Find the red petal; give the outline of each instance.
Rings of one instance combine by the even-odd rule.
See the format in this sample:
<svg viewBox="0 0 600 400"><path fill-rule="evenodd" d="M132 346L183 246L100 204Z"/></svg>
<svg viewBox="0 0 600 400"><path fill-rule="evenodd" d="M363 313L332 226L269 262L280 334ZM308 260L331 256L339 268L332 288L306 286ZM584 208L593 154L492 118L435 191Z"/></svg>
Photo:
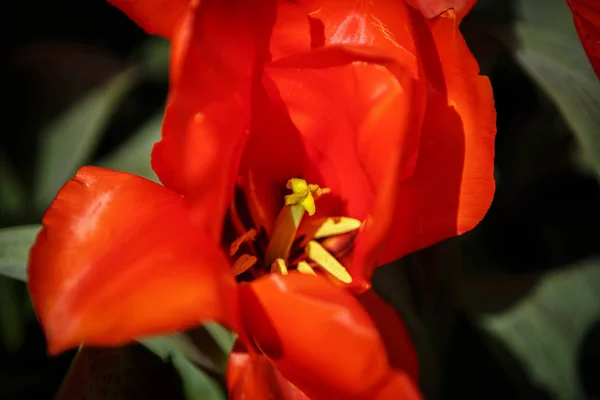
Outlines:
<svg viewBox="0 0 600 400"><path fill-rule="evenodd" d="M250 354L244 351L234 351L230 357L227 370L227 384L230 399L245 400L259 399L308 400L309 398L296 387L284 378L268 359L262 355ZM363 400L388 400L392 399L403 400L418 400L423 399L414 383L406 374L394 371L376 387L369 391Z"/></svg>
<svg viewBox="0 0 600 400"><path fill-rule="evenodd" d="M388 400L392 399L397 400L419 400L423 399L418 389L415 384L408 375L400 372L394 372L388 376L388 377L380 386L373 390L373 394L367 399L380 400Z"/></svg>
<svg viewBox="0 0 600 400"><path fill-rule="evenodd" d="M241 168L242 174L253 173L256 190L267 215L273 219L281 205L281 189L289 177L300 176L310 181L332 189L332 193L318 202L317 214L348 215L363 220L373 208L374 200L387 182L395 182L390 171L397 172L403 178L409 177L416 162L425 86L425 80L418 81L419 89L412 89L416 77L420 74L409 11L403 2L366 2L307 1L280 5L279 11L302 7L310 11L312 52L290 54L284 50L277 54L288 56L277 59L267 67L263 85L266 93L255 98L252 132L245 150ZM356 281L360 281L364 265L374 257L371 253L380 246L380 240L371 240L357 246L361 251L350 271ZM297 41L294 50L299 51L306 47ZM318 25L323 39L318 47Z"/></svg>
<svg viewBox="0 0 600 400"><path fill-rule="evenodd" d="M291 273L285 276L271 274L240 288L242 311L247 332L279 371L312 399L370 399L374 393L389 377L393 371L388 364L385 348L373 323L358 301L346 291L329 283L326 279L297 273Z"/></svg>
<svg viewBox="0 0 600 400"><path fill-rule="evenodd" d="M597 75L600 77L600 3L596 0L566 0L572 11L575 25L584 48Z"/></svg>
<svg viewBox="0 0 600 400"><path fill-rule="evenodd" d="M255 175L279 183L289 174L298 174L310 181L332 189L332 193L318 202L317 213L323 215L346 215L363 220L375 208L375 200L390 183L410 176L414 167L419 144L419 130L421 103L418 97L422 92L415 89L409 68L403 69L393 60L387 69L377 64L357 63L327 68L298 69L292 68L268 68L267 73L277 86L279 93L284 94L283 100L297 131L287 134L285 144L282 139L266 139L267 130L262 130L263 137L250 137L248 149L268 146L262 161L256 158L251 168L261 172ZM380 239L363 242L357 238L357 251L361 257L354 257L354 263L348 266L354 279L360 280L372 251L381 246L381 241L386 239L387 232ZM312 53L314 61L337 52L334 47L325 51ZM282 155L293 154L286 160L281 160Z"/></svg>
<svg viewBox="0 0 600 400"><path fill-rule="evenodd" d="M393 367L405 371L414 381L418 381L419 377L419 368L417 355L408 331L405 325L396 312L391 306L380 298L373 290L369 290L357 298L367 311L375 324L381 336L386 348L390 364Z"/></svg>
<svg viewBox="0 0 600 400"><path fill-rule="evenodd" d="M121 345L141 336L181 330L209 320L216 320L236 328L236 287L226 259L219 249L210 245L207 237L189 223L189 211L181 196L157 184L137 176L94 167L85 167L63 187L43 218L43 227L31 251L28 274L29 290L36 312L45 331L50 352L54 354L82 343L94 345Z"/></svg>
<svg viewBox="0 0 600 400"><path fill-rule="evenodd" d="M229 395L228 399L235 400L268 399L289 400L309 400L309 398L280 374L267 358L261 355L253 354L243 351L238 351L234 350L230 356L227 368L227 383Z"/></svg>
<svg viewBox="0 0 600 400"><path fill-rule="evenodd" d="M301 66L299 62L308 59L319 64L316 68L339 67L359 60L375 63L374 56L394 61L415 78L418 73L418 65L414 56L416 50L410 27L406 23L408 12L403 2L327 1L279 2L278 17L273 34L271 49L277 65L267 69L267 75L263 81L265 93L255 98L252 133L245 151L242 170L253 170L259 194L270 192L269 196L280 196L281 186L291 177L301 175L323 185L329 185L327 174L321 171L321 165L310 166L309 164L329 163L329 174L334 167L340 171L348 168L348 177L357 167L355 131L349 134L348 129L357 129L369 107L378 102L391 101L385 93L373 93L395 79L391 74L378 71L381 67L363 68L356 73L353 67L316 71L312 65ZM360 172L355 193L365 186L364 173ZM325 47L326 51L305 54L309 47L315 49ZM339 155L349 147L341 162L338 166ZM340 50L340 45L355 49L345 52ZM282 57L292 58L294 62L281 62ZM392 82L391 92L398 89L398 83ZM273 204L274 200L262 199L262 203ZM346 193L336 192L346 200ZM365 206L357 206L363 214ZM334 184L339 180L336 175L332 180ZM280 205L281 198L274 202ZM301 60L293 59L299 55Z"/></svg>
<svg viewBox="0 0 600 400"><path fill-rule="evenodd" d="M278 5L277 18L271 41L271 52L273 60L325 46L340 45L349 45L366 46L400 60L409 56L414 57L416 50L410 27L406 25L407 17L407 7L401 2L353 0L349 1L327 0L302 0L300 1L280 1Z"/></svg>
<svg viewBox="0 0 600 400"><path fill-rule="evenodd" d="M465 17L475 4L477 0L406 0L407 3L418 10L427 19L431 19L437 17L445 11L453 9L456 17L459 22Z"/></svg>
<svg viewBox="0 0 600 400"><path fill-rule="evenodd" d="M323 1L311 1L312 11L310 15L311 19L318 21L322 26L325 40L323 45L353 45L366 46L388 55L398 60L404 60L407 56L412 57L417 53L413 37L412 28L405 23L409 20L407 6L402 2L354 0L349 1L325 0Z"/></svg>
<svg viewBox="0 0 600 400"><path fill-rule="evenodd" d="M270 51L272 58L276 59L300 52L308 51L319 42L319 33L318 26L313 27L309 13L320 7L312 0L303 0L301 1L278 1L276 19L271 38Z"/></svg>
<svg viewBox="0 0 600 400"><path fill-rule="evenodd" d="M450 9L437 18L428 21L429 27L419 31L422 58L431 87L427 102L427 108L421 134L417 165L412 176L390 191L387 203L382 199L381 208L395 211L388 234L387 247L376 264L382 264L450 237L466 232L478 224L489 208L494 192L494 138L496 130L496 117L491 86L487 78L478 75L479 71L477 64L458 29L458 21ZM380 218L379 223L385 223L386 218Z"/></svg>
<svg viewBox="0 0 600 400"><path fill-rule="evenodd" d="M161 141L155 145L152 155L152 165L158 176L165 185L186 196L195 206L195 218L216 240L220 240L223 218L231 198L239 160L250 124L250 100L251 88L260 74L255 79L255 67L260 68L268 54L269 37L274 21L275 1L213 1L207 0L191 7L173 41L171 65L171 85Z"/></svg>
<svg viewBox="0 0 600 400"><path fill-rule="evenodd" d="M108 0L108 2L114 5L122 11L148 33L151 34L161 35L167 38L172 38L173 30L176 25L184 15L189 6L189 0Z"/></svg>

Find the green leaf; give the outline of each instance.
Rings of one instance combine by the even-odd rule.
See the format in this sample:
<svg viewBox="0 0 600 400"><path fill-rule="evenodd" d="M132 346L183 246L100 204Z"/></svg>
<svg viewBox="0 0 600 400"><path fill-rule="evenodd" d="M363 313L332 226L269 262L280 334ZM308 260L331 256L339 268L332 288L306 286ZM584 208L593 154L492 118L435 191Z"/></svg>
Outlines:
<svg viewBox="0 0 600 400"><path fill-rule="evenodd" d="M151 118L146 124L127 141L105 158L99 161L98 165L103 167L136 174L158 182L158 179L151 167L150 160L150 156L153 145L160 139L163 114L161 113Z"/></svg>
<svg viewBox="0 0 600 400"><path fill-rule="evenodd" d="M213 338L220 347L225 354L229 354L231 351L235 342L237 335L224 327L217 323L207 323L202 326Z"/></svg>
<svg viewBox="0 0 600 400"><path fill-rule="evenodd" d="M222 373L214 363L202 354L201 350L195 347L193 343L182 334L172 336L156 337L140 340L140 343L149 349L165 361L170 361L179 374L182 381L184 393L187 399L225 400L226 398L221 388L216 381L206 375L199 367L199 365L216 373Z"/></svg>
<svg viewBox="0 0 600 400"><path fill-rule="evenodd" d="M158 81L167 81L169 72L170 41L160 37L152 37L144 42L138 50L138 54L141 59L141 63L144 69L145 74L151 79Z"/></svg>
<svg viewBox="0 0 600 400"><path fill-rule="evenodd" d="M507 35L500 35L502 40L510 46L516 60L553 101L578 141L584 157L600 179L600 112L600 81L595 74L581 44L573 23L570 11L564 0L545 0L542 10L539 1L531 0L522 0L517 3L520 20L513 27L514 38Z"/></svg>
<svg viewBox="0 0 600 400"><path fill-rule="evenodd" d="M6 276L17 280L26 281L26 274L28 257L30 248L34 242L38 232L41 228L41 225L24 225L15 227L0 229L0 275Z"/></svg>
<svg viewBox="0 0 600 400"><path fill-rule="evenodd" d="M534 383L548 390L557 399L584 399L585 395L580 385L577 368L577 353L586 332L600 315L600 257L572 266L564 270L548 273L527 297L512 307L500 313L485 316L480 319L481 327L501 341L518 360Z"/></svg>
<svg viewBox="0 0 600 400"><path fill-rule="evenodd" d="M10 162L8 158L4 152L0 152L0 182L2 182L0 185L0 213L3 217L14 219L26 213L24 208L26 203L25 190L16 172Z"/></svg>
<svg viewBox="0 0 600 400"><path fill-rule="evenodd" d="M129 90L133 88L138 79L139 72L137 68L133 67L122 71L113 77L101 86L91 92L75 104L56 120L52 122L40 133L39 156L35 173L34 194L34 204L39 211L46 208L64 183L75 174L76 170L86 162L97 144L110 118Z"/></svg>
<svg viewBox="0 0 600 400"><path fill-rule="evenodd" d="M575 30L571 12L564 0L543 0L542 6L539 0L518 0L513 3L514 12L518 20L547 31L553 31L576 38L577 34Z"/></svg>

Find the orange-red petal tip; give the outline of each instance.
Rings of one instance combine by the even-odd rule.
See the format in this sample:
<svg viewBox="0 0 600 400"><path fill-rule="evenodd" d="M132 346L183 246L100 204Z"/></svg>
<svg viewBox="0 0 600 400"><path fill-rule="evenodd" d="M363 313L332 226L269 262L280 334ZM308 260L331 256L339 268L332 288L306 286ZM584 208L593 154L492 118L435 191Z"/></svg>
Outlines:
<svg viewBox="0 0 600 400"><path fill-rule="evenodd" d="M234 278L220 249L189 221L189 209L181 196L157 184L137 176L94 167L85 167L63 187L43 218L43 228L31 250L28 272L28 287L35 311L46 333L49 353L54 354L81 344L112 346L121 345L143 336L177 331L197 325L204 321L218 321L230 327L237 327L237 295Z"/></svg>

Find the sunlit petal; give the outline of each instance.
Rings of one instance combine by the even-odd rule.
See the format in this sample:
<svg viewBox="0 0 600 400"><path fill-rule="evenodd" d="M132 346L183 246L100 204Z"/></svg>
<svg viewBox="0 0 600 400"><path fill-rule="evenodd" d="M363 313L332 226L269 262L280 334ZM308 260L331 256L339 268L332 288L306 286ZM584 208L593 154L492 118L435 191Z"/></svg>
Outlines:
<svg viewBox="0 0 600 400"><path fill-rule="evenodd" d="M291 272L287 275L269 275L240 288L241 301L245 326L249 335L284 377L288 379L312 399L343 399L368 398L389 376L393 371L389 366L384 345L373 322L357 300L345 290L332 284L325 278Z"/></svg>
<svg viewBox="0 0 600 400"><path fill-rule="evenodd" d="M36 312L45 331L50 353L56 353L83 343L94 345L121 345L143 336L180 330L211 320L219 321L235 329L237 325L236 289L234 280L225 257L204 234L189 223L189 209L181 196L157 184L137 176L94 167L85 167L63 187L43 218L43 227L31 252L28 274L29 291Z"/></svg>
<svg viewBox="0 0 600 400"><path fill-rule="evenodd" d="M173 40L171 54L171 84L161 141L155 145L152 155L152 165L161 181L167 186L186 196L187 200L194 205L194 219L218 242L226 210L230 203L239 160L250 127L251 111L251 89L261 74L256 72L268 55L269 38L274 21L275 0L257 1L198 1L190 8Z"/></svg>

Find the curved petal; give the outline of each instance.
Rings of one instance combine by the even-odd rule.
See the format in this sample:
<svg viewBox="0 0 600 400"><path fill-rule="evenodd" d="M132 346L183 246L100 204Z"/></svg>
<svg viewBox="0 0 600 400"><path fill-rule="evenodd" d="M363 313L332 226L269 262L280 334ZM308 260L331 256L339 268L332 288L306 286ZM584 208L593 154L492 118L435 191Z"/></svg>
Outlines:
<svg viewBox="0 0 600 400"><path fill-rule="evenodd" d="M418 94L423 99L424 92L413 89L414 83L410 69L391 58L376 60L377 55L367 50L331 46L309 54L290 57L288 61L281 60L266 69L265 87L270 89L271 111L256 122L256 129L249 139L242 162L241 171L253 170L259 193L268 197L277 197L286 180L294 176L301 176L309 181L331 189L333 194L321 198L316 215L345 215L363 220L369 213L379 192L396 173L405 178L410 175L416 160L419 142L419 127L422 109ZM360 280L363 273L364 258L357 257L350 271L355 280ZM279 129L273 130L274 115L282 115L282 106L289 116L287 120L281 116ZM371 241L360 248L367 250L380 245L377 241ZM360 59L373 62L352 62ZM263 204L274 203L264 199ZM276 213L276 207L272 207L272 214Z"/></svg>
<svg viewBox="0 0 600 400"><path fill-rule="evenodd" d="M448 10L453 9L459 23L465 17L475 4L477 0L406 0L407 3L418 10L427 19L431 19L436 17Z"/></svg>
<svg viewBox="0 0 600 400"><path fill-rule="evenodd" d="M255 399L308 400L309 398L296 387L284 378L265 356L234 350L230 357L227 370L227 385L230 399L238 400ZM418 400L423 399L413 380L407 375L401 372L393 371L381 383L369 391L363 400L387 400L391 399L404 400Z"/></svg>
<svg viewBox="0 0 600 400"><path fill-rule="evenodd" d="M252 87L261 74L255 74L255 68L261 68L268 54L269 38L275 15L275 0L261 1L208 0L193 3L174 37L171 58L171 84L161 141L155 145L152 155L152 165L160 180L168 187L184 195L194 205L195 213L194 218L216 241L220 239L223 218L231 198L239 160L250 124L251 106L250 99Z"/></svg>
<svg viewBox="0 0 600 400"><path fill-rule="evenodd" d="M149 34L154 34L163 36L167 38L171 38L174 28L184 15L189 6L190 0L109 0L107 1L117 7Z"/></svg>
<svg viewBox="0 0 600 400"><path fill-rule="evenodd" d="M271 42L271 52L273 60L325 46L346 45L366 46L399 60L409 57L415 58L416 50L411 28L405 23L408 19L406 5L402 2L355 0L344 1L332 0L303 0L299 1L279 1L277 17Z"/></svg>
<svg viewBox="0 0 600 400"><path fill-rule="evenodd" d="M600 5L597 0L566 0L573 14L574 22L583 46L594 69L598 77L600 77Z"/></svg>
<svg viewBox="0 0 600 400"><path fill-rule="evenodd" d="M375 390L382 386L394 371L389 366L384 346L372 321L356 299L345 290L332 284L326 279L293 272L285 276L273 274L268 275L240 288L240 301L246 330L260 349L283 375L312 399L364 399L377 398Z"/></svg>
<svg viewBox="0 0 600 400"><path fill-rule="evenodd" d="M46 334L50 353L54 354L83 343L93 345L120 345L142 336L185 329L204 321L215 320L237 329L237 303L235 282L226 259L219 249L210 245L208 238L189 223L189 211L181 196L153 182L133 175L95 167L84 167L63 187L43 218L43 227L31 251L28 272L29 290L34 307Z"/></svg>
<svg viewBox="0 0 600 400"><path fill-rule="evenodd" d="M404 95L404 90L393 73L378 64L352 63L353 59L369 59L371 55L348 52L331 48L321 52L315 51L304 59L298 57L288 64L278 63L266 70L265 85L269 87L269 99L264 99L259 110L270 110L268 114L257 115L256 128L247 145L241 170L252 170L257 181L263 180L273 184L271 191L277 195L287 179L297 176L332 189L332 196L323 197L316 210L320 214L340 213L357 218L364 219L370 208L373 197L373 188L388 165L386 158L376 150L405 139L403 130L406 114L396 109L411 109L411 104ZM294 68L304 62L317 62L329 56L333 57L316 67ZM418 144L418 135L414 135L411 147L415 156ZM274 117L283 113L284 106L290 119ZM335 204L324 205L335 198ZM335 65L341 57L341 66ZM342 206L343 210L331 210ZM274 122L278 128L273 130ZM405 173L410 174L407 167Z"/></svg>
<svg viewBox="0 0 600 400"><path fill-rule="evenodd" d="M393 308L376 294L373 290L369 290L357 298L370 316L377 328L386 347L390 365L395 368L405 371L410 378L414 381L419 381L419 368L417 355L408 331L405 325Z"/></svg>
<svg viewBox="0 0 600 400"><path fill-rule="evenodd" d="M421 53L431 89L428 96L426 112L421 134L418 160L413 174L410 178L398 183L388 194L387 204L395 204L393 222L394 228L388 231L387 247L379 257L376 264L383 264L445 239L465 232L476 226L485 215L491 203L495 188L494 175L494 141L496 129L496 117L491 86L487 77L480 76L477 64L458 29L458 21L453 11L448 10L436 18L428 21L428 26L419 33Z"/></svg>
<svg viewBox="0 0 600 400"><path fill-rule="evenodd" d="M400 86L394 79L394 75L406 74L415 79L420 74L411 25L406 23L409 16L404 2L340 1L305 0L296 2L279 2L278 15L271 43L273 62L268 64L263 82L263 94L255 98L252 131L243 156L241 172L253 171L257 195L265 194L260 204L276 204L268 214L276 214L281 206L281 189L287 180L294 176L300 176L325 186L333 185L334 192L340 197L328 208L321 203L317 210L328 211L348 200L349 214L365 215L372 193L370 179L377 182L376 178L366 176L356 155L358 151L370 153L367 157L377 158L376 152L369 149L376 141L363 139L372 134L369 127L363 129L360 149L357 142L362 123L374 125L376 115L391 103ZM382 141L388 144L399 137L395 136ZM350 175L355 175L356 184L351 183ZM371 67L353 64L371 63ZM386 72L382 65L388 67L393 73Z"/></svg>
<svg viewBox="0 0 600 400"><path fill-rule="evenodd" d="M229 394L228 398L232 400L259 399L300 400L310 400L307 396L283 377L265 356L257 354L253 354L243 351L237 351L234 349L230 356L227 368L227 385Z"/></svg>

